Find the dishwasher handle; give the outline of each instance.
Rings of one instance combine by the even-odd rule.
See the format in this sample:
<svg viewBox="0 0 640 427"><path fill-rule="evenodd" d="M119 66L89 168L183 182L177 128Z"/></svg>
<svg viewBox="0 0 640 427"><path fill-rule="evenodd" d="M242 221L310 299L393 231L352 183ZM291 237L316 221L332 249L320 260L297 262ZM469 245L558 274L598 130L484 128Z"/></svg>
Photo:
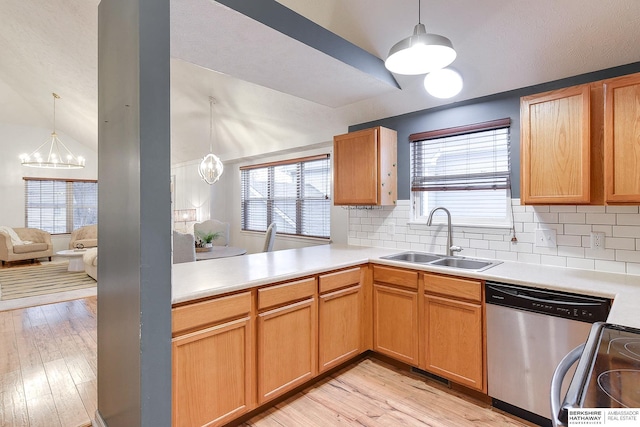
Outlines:
<svg viewBox="0 0 640 427"><path fill-rule="evenodd" d="M585 344L581 344L568 353L560 362L554 372L551 382L550 398L551 414L553 427L566 426L563 421L560 420L561 392L562 385L564 378L571 367L575 362L579 360L585 347Z"/></svg>

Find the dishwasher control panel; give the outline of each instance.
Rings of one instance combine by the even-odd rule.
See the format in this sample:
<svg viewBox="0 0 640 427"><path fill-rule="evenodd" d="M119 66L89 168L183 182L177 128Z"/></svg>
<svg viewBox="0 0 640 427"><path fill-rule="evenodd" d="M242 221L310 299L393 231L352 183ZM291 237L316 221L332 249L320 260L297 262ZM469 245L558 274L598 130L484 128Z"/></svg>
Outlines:
<svg viewBox="0 0 640 427"><path fill-rule="evenodd" d="M486 286L486 304L494 304L549 315L591 323L599 321L606 321L611 304L610 300L604 298L587 296L564 292L546 290L487 281Z"/></svg>

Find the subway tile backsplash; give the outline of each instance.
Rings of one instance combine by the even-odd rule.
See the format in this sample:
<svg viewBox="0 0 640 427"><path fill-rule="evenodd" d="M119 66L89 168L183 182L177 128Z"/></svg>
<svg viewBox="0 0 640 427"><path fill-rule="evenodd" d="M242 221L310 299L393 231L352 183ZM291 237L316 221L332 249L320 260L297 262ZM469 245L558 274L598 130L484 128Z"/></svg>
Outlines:
<svg viewBox="0 0 640 427"><path fill-rule="evenodd" d="M464 248L459 255L592 270L640 275L640 212L638 206L521 206L519 198L512 201L516 242L512 242L512 231L505 229L461 227L453 226L453 244ZM444 253L447 239L445 226L436 225L429 227L423 224L410 223L410 201L400 199L396 206L377 209L350 209L348 244L430 252ZM556 247L540 247L535 245L535 231L539 228L556 230ZM600 249L591 249L590 232L600 232L605 234L604 247Z"/></svg>

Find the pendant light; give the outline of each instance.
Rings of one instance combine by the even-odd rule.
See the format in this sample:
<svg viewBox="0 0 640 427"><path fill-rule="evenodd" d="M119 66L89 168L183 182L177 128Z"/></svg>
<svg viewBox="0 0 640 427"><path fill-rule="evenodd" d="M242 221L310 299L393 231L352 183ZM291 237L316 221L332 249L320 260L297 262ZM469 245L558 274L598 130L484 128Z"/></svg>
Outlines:
<svg viewBox="0 0 640 427"><path fill-rule="evenodd" d="M425 76L424 83L424 87L429 94L437 98L444 99L450 98L460 93L463 87L463 80L460 74L455 70L451 68L443 68L429 73Z"/></svg>
<svg viewBox="0 0 640 427"><path fill-rule="evenodd" d="M212 153L213 129L213 105L215 101L214 97L209 97L210 103L210 130L209 135L210 149L210 153L203 158L199 166L198 171L201 178L207 183L211 185L218 181L223 172L223 164L219 157Z"/></svg>
<svg viewBox="0 0 640 427"><path fill-rule="evenodd" d="M21 154L20 159L23 166L40 168L61 169L77 169L84 168L85 164L85 159L80 156L75 156L59 138L56 132L56 100L61 97L55 93L52 93L53 97L53 130L49 138L29 154Z"/></svg>
<svg viewBox="0 0 640 427"><path fill-rule="evenodd" d="M398 42L391 48L387 59L384 66L390 71L397 74L412 75L425 74L438 69L444 68L453 62L457 55L450 40L443 36L435 34L427 33L424 25L420 21L420 0L418 0L419 6L419 15L418 24L414 27L414 31L412 35Z"/></svg>

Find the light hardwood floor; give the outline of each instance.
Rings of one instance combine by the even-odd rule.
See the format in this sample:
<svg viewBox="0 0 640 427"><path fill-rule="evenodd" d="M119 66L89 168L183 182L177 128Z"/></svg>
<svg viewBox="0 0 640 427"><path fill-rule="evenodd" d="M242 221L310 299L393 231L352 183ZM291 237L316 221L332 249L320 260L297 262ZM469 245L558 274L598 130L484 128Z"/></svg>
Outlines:
<svg viewBox="0 0 640 427"><path fill-rule="evenodd" d="M0 312L0 426L15 427L23 426L72 427L90 425L97 402L97 304L96 297Z"/></svg>
<svg viewBox="0 0 640 427"><path fill-rule="evenodd" d="M247 421L241 426L248 427L291 427L295 426L316 427L347 426L371 427L386 426L472 427L485 426L523 427L532 425L505 415L483 403L451 390L436 382L394 367L374 358L367 358L349 366Z"/></svg>

